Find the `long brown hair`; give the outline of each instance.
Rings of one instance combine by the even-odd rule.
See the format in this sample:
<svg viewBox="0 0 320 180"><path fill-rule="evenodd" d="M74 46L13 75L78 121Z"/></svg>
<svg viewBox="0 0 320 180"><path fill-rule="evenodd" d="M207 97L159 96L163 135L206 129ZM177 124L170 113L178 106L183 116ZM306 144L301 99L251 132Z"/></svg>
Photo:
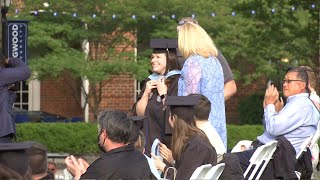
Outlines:
<svg viewBox="0 0 320 180"><path fill-rule="evenodd" d="M171 146L172 148L172 153L173 157L175 160L179 160L181 156L181 152L182 152L186 143L187 139L194 135L196 135L200 136L200 138L209 144L210 144L210 142L208 138L204 133L203 131L196 127L196 125L194 121L191 123L190 124L186 122L177 116L175 115L173 115L175 119L173 129Z"/></svg>
<svg viewBox="0 0 320 180"><path fill-rule="evenodd" d="M176 52L174 52L168 51L166 54L166 75L169 71L176 70L181 70L181 66L178 60L178 58L176 54ZM165 84L169 87L170 87L170 85L174 78L172 78L178 75L174 75L172 76L171 76L165 80Z"/></svg>

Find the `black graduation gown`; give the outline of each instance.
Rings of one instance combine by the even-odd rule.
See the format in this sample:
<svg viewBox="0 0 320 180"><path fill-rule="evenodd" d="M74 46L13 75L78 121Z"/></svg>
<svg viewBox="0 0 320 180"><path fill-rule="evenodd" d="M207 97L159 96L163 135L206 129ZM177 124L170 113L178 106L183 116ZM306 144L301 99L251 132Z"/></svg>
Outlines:
<svg viewBox="0 0 320 180"><path fill-rule="evenodd" d="M149 117L144 121L143 131L146 137L145 154L150 155L151 148L153 141L157 138L163 143L170 149L171 144L172 129L168 121L170 108L164 108L162 101L159 102L159 95L156 89L151 93L145 112L145 116ZM177 96L178 88L178 82L180 75L173 75L168 78L171 82L168 88L167 93L168 96ZM145 83L138 97L138 101L140 100L145 90ZM135 108L135 103L133 110L136 114ZM149 81L151 79L147 79L145 82Z"/></svg>
<svg viewBox="0 0 320 180"><path fill-rule="evenodd" d="M87 170L86 173L81 176L81 179L124 179L128 180L130 179L134 180L139 179L155 179L149 167L146 157L131 144L122 147L111 150L104 154L90 165Z"/></svg>
<svg viewBox="0 0 320 180"><path fill-rule="evenodd" d="M215 149L209 142L205 142L200 136L196 135L189 137L181 154L180 160L176 161L176 166L175 166L177 170L176 179L179 180L185 180L190 179L191 176L197 167L198 167L205 164L212 164L213 166L217 164L217 154ZM167 179L173 179L173 171L169 170L168 173Z"/></svg>

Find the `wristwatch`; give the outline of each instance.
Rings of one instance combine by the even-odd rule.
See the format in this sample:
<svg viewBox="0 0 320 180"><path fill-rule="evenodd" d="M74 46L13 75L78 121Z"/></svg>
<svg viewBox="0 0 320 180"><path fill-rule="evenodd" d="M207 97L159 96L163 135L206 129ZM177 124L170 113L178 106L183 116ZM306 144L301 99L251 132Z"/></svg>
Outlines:
<svg viewBox="0 0 320 180"><path fill-rule="evenodd" d="M164 94L160 96L161 100L165 99L167 95L165 94Z"/></svg>

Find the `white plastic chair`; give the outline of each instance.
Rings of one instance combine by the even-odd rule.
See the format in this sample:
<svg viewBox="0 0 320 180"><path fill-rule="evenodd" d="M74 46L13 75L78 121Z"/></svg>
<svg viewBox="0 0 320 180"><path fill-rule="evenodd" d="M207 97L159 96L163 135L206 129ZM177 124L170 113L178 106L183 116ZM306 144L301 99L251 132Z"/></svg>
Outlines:
<svg viewBox="0 0 320 180"><path fill-rule="evenodd" d="M312 138L309 146L310 148L319 141L320 135L320 122L318 122L317 129L316 133L314 134Z"/></svg>
<svg viewBox="0 0 320 180"><path fill-rule="evenodd" d="M218 164L212 167L205 176L204 179L209 180L218 180L223 171L225 167L225 163L220 163L222 164Z"/></svg>
<svg viewBox="0 0 320 180"><path fill-rule="evenodd" d="M302 156L303 152L307 151L307 147L311 148L310 149L310 151L314 148L318 149L318 147L314 147L312 146L317 146L317 142L319 141L320 135L320 122L318 122L317 129L317 130L314 135L309 136L301 145L300 148L300 150L296 156L296 159L298 159ZM301 176L301 173L297 171L295 171L295 172L297 176L299 180ZM317 150L316 152L318 152Z"/></svg>
<svg viewBox="0 0 320 180"><path fill-rule="evenodd" d="M300 149L300 150L296 156L296 159L299 159L303 153L304 152L306 151L307 147L309 147L310 144L312 139L313 139L313 136L309 136L309 137L305 139L303 143L301 144Z"/></svg>
<svg viewBox="0 0 320 180"><path fill-rule="evenodd" d="M241 149L241 146L245 146L246 149L249 150L252 143L252 141L250 140L242 140L238 142L233 148L231 152L232 153L239 152L243 151Z"/></svg>
<svg viewBox="0 0 320 180"><path fill-rule="evenodd" d="M210 164L204 164L206 165L202 165L195 170L190 178L190 180L204 179L204 178L209 171L212 167L212 165Z"/></svg>
<svg viewBox="0 0 320 180"><path fill-rule="evenodd" d="M255 179L259 179L267 165L276 149L278 141L272 141L268 143L257 148L254 153L250 159L250 164L248 168L246 170L244 174L244 176L245 180L247 176L253 165L255 165L248 179L251 180L255 177ZM261 167L260 171L257 170ZM263 162L263 166L262 164Z"/></svg>

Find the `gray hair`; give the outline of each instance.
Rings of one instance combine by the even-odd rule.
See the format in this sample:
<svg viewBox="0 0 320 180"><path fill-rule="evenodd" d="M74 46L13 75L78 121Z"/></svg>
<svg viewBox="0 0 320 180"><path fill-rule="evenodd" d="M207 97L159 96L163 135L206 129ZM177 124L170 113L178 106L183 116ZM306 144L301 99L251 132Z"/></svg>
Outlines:
<svg viewBox="0 0 320 180"><path fill-rule="evenodd" d="M100 134L103 128L105 130L109 139L114 142L121 143L127 143L129 139L130 135L132 131L133 122L129 119L127 118L127 114L121 111L117 110L105 109L107 110L102 110L98 113L98 117L99 133Z"/></svg>

